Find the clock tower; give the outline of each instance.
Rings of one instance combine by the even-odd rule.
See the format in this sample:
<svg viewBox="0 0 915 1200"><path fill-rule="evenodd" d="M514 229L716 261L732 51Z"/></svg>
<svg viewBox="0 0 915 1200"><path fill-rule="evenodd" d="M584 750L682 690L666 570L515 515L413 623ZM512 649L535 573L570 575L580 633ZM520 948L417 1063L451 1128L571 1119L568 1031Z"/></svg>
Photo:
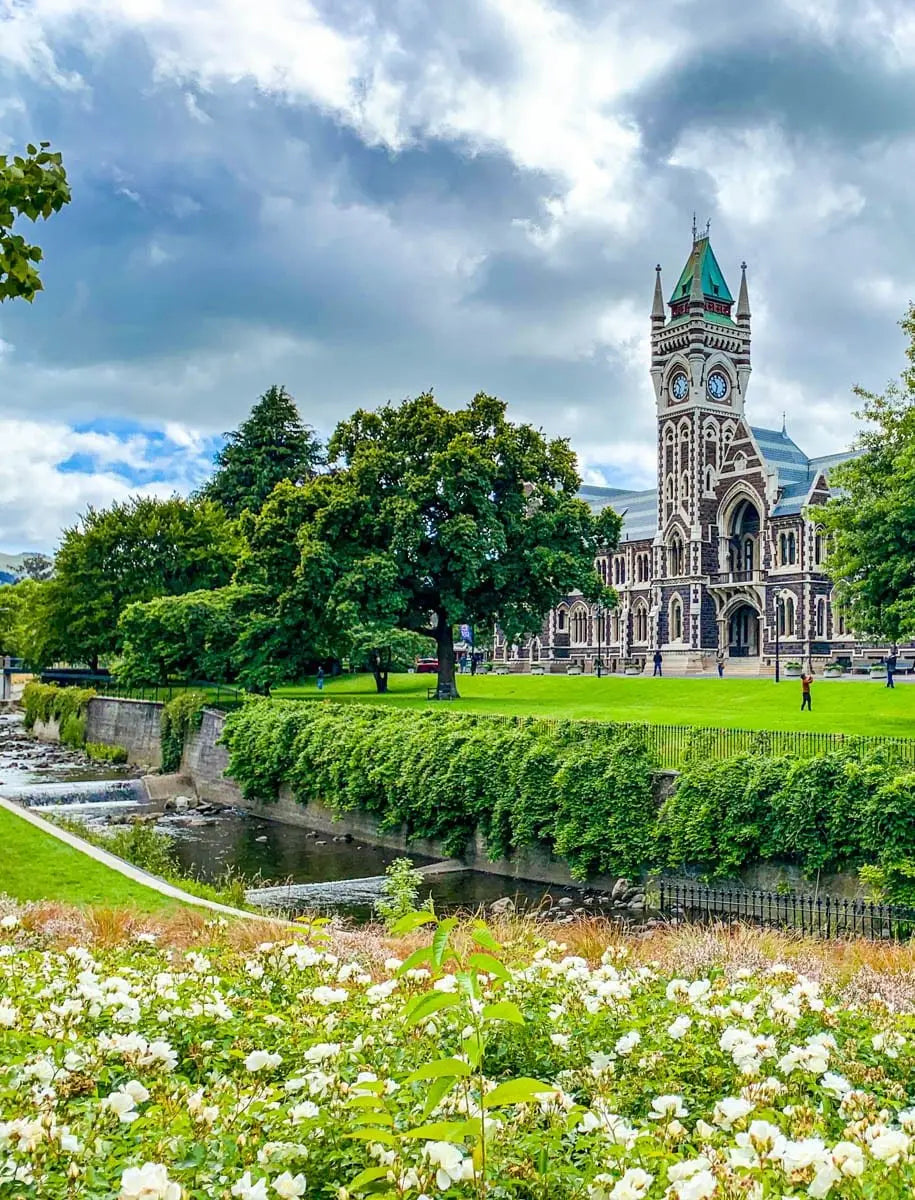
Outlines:
<svg viewBox="0 0 915 1200"><path fill-rule="evenodd" d="M657 267L651 322L651 374L654 386L658 424L658 528L662 536L671 520L678 517L688 528L699 522L701 497L712 494L726 445L744 411L750 372L750 316L746 278L746 264L742 264L739 296L733 316L734 300L711 246L707 232L698 236L694 227L693 248L665 307L661 283L661 267Z"/></svg>

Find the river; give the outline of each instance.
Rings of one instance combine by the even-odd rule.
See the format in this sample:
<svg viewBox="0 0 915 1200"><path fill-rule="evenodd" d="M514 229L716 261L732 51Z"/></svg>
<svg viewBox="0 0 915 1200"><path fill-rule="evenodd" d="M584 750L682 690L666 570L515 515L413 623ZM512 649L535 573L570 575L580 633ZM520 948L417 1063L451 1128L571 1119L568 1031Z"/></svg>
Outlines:
<svg viewBox="0 0 915 1200"><path fill-rule="evenodd" d="M62 814L98 828L145 819L173 837L176 856L183 871L213 883L228 871L244 874L255 891L272 886L283 887L282 908L294 911L333 911L362 922L370 917L388 865L405 853L338 836L271 822L234 809L205 808L168 813L150 802L135 769L92 764L82 752L39 742L25 733L20 716L0 715L0 794L50 815ZM439 911L479 908L507 896L524 909L558 906L561 911L592 911L597 899L576 889L512 880L470 869L426 876L420 890L420 899L431 895ZM431 866L434 860L408 854L418 868ZM265 904L277 903L275 898L263 897Z"/></svg>

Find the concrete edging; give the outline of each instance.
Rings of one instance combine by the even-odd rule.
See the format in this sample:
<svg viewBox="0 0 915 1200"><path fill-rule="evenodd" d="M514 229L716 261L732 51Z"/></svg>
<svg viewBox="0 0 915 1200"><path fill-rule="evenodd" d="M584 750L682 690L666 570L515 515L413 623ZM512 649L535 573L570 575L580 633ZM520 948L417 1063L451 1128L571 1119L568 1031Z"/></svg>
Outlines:
<svg viewBox="0 0 915 1200"><path fill-rule="evenodd" d="M227 916L257 921L272 920L269 916L237 909L187 893L159 878L146 872L111 853L93 845L40 817L26 808L0 796L0 807L71 847L137 883L190 906L202 908ZM274 923L291 924L277 919Z"/></svg>

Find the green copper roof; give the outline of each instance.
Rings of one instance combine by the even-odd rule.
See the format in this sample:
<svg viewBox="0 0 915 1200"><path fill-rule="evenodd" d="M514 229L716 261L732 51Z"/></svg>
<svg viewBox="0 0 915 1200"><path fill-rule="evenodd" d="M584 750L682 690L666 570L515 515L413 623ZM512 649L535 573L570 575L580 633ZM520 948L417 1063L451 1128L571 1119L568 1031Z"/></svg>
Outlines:
<svg viewBox="0 0 915 1200"><path fill-rule="evenodd" d="M689 297L694 270L698 260L703 294L710 299L716 299L726 303L734 302L707 236L697 240L669 301L670 304Z"/></svg>

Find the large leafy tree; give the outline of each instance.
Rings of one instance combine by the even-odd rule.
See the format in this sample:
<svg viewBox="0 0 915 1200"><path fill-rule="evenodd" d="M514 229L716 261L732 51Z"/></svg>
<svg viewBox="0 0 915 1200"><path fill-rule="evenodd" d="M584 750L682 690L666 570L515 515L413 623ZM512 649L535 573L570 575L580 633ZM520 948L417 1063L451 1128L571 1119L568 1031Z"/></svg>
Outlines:
<svg viewBox="0 0 915 1200"><path fill-rule="evenodd" d="M105 509L89 508L78 525L66 530L55 560L54 578L42 585L47 605L48 643L45 653L73 662L85 662L96 668L103 657L115 654L119 647L118 619L130 603L228 584L238 553L238 534L222 508L211 501L189 501L176 497L164 500L147 497L136 497Z"/></svg>
<svg viewBox="0 0 915 1200"><path fill-rule="evenodd" d="M202 495L219 503L232 516L238 516L245 509L257 513L278 483L286 480L300 484L314 475L322 461L322 448L313 430L303 422L293 399L284 387L274 385L269 388L255 405L246 421L236 430L225 434L226 443L217 456L215 473L202 490Z"/></svg>
<svg viewBox="0 0 915 1200"><path fill-rule="evenodd" d="M50 152L45 141L38 147L29 144L24 155L0 155L0 301L11 298L21 298L31 302L42 287L37 265L42 259L42 250L13 230L14 224L23 217L34 222L41 218L48 218L71 200L71 193L60 154Z"/></svg>
<svg viewBox="0 0 915 1200"><path fill-rule="evenodd" d="M224 682L234 680L236 673L236 648L240 631L240 618L247 610L247 598L243 589L231 586L190 592L175 596L161 596L149 601L132 603L122 612L119 624L123 647L117 666L117 677L129 683L166 683L173 679Z"/></svg>
<svg viewBox="0 0 915 1200"><path fill-rule="evenodd" d="M532 426L510 424L502 401L479 393L466 408L449 412L427 393L397 405L358 413L338 426L327 448L333 470L303 489L307 522L298 535L298 578L320 596L325 621L340 629L350 613L358 612L360 624L379 625L423 635L434 641L439 663L439 694L455 691L453 626L464 620L484 629L499 623L510 638L539 628L544 613L563 595L576 589L593 598L604 590L593 564L598 551L616 545L621 519L609 509L597 516L575 495L580 483L571 449L565 440L547 440Z"/></svg>
<svg viewBox="0 0 915 1200"><path fill-rule="evenodd" d="M836 583L836 601L844 606L852 627L861 632L892 643L915 637L915 307L911 307L901 324L910 341L906 353L909 362L898 383L892 383L882 395L855 389L863 405L858 415L866 424L857 441L858 455L834 468L831 481L840 492L815 514L832 536L826 568Z"/></svg>

